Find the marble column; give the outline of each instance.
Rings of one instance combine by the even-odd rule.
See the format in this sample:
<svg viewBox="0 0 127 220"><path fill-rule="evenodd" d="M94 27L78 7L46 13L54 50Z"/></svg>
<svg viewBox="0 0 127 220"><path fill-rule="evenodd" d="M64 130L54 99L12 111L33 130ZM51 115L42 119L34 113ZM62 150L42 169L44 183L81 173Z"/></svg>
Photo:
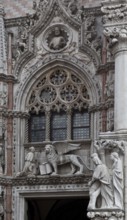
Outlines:
<svg viewBox="0 0 127 220"><path fill-rule="evenodd" d="M114 46L113 50L115 58L115 89L114 94L115 92L114 109L114 127L115 131L120 131L127 130L127 35L125 39L121 37L119 40L119 42L115 45Z"/></svg>
<svg viewBox="0 0 127 220"><path fill-rule="evenodd" d="M117 28L113 26L114 27L109 27L105 29L104 34L109 38L110 42L110 46L114 55L115 67L115 82L114 101L114 130L117 132L122 132L127 131L127 28L125 27L117 27Z"/></svg>
<svg viewBox="0 0 127 220"><path fill-rule="evenodd" d="M114 55L115 67L115 81L114 102L114 128L115 132L119 132L122 133L127 132L127 2L123 0L122 3L118 0L107 0L102 2L102 6L101 10L103 14L103 18L102 18L104 29L104 34L108 39L107 43L108 42L110 49Z"/></svg>

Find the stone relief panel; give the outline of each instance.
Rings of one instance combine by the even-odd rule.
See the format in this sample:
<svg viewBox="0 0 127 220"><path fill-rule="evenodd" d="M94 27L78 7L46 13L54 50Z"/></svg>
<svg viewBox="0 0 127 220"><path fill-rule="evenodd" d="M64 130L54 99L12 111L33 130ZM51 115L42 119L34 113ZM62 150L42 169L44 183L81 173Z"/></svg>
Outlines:
<svg viewBox="0 0 127 220"><path fill-rule="evenodd" d="M91 159L92 157L93 162L95 165L95 170L94 170L92 179L89 183L90 189L90 201L88 207L89 210L96 210L97 208L103 211L107 209L108 210L112 209L117 210L122 210L123 208L123 161L124 149L125 145L123 141L105 140L95 141L94 145L97 151L97 153L92 154Z"/></svg>
<svg viewBox="0 0 127 220"><path fill-rule="evenodd" d="M36 38L38 39L36 41L37 47L37 51L42 50L42 54L47 54L47 51L51 53L51 52L54 53L63 51L63 49L67 49L71 42L77 42L78 44L78 33L75 29L70 26L67 25L61 14L59 10L55 10L55 13L50 23L49 27L44 30L44 34L41 34L41 36ZM46 52L43 51L47 50L46 51Z"/></svg>
<svg viewBox="0 0 127 220"><path fill-rule="evenodd" d="M31 29L35 28L35 26L39 23L42 18L42 20L45 18L47 11L52 3L52 0L50 1L45 0L43 1L40 0L39 2L33 1L33 11L35 11L31 14L26 14L26 17L23 19L19 20L18 25L16 32L15 33L14 27L12 33L14 33L14 38L16 38L13 47L13 66L14 68L15 64L25 52L29 52L29 48L31 52L32 51L34 47L34 44L33 35L30 33Z"/></svg>
<svg viewBox="0 0 127 220"><path fill-rule="evenodd" d="M86 165L83 160L79 155L73 154L66 154L70 151L72 152L73 151L78 149L79 147L79 145L74 144L70 144L70 145L66 151L67 153L63 154L62 155L61 150L58 154L54 146L49 144L45 146L45 150L47 159L50 164L51 164L53 168L52 175L57 175L58 173L58 167L59 165L63 165L69 162L71 165L71 170L70 174L83 174L85 173L84 168L84 166L88 173L89 169L90 170Z"/></svg>
<svg viewBox="0 0 127 220"><path fill-rule="evenodd" d="M80 3L76 0L71 1L65 0L60 1L62 2L63 6L64 6L67 13L74 19L78 20L79 22L83 21L84 15L84 8L83 4Z"/></svg>
<svg viewBox="0 0 127 220"><path fill-rule="evenodd" d="M33 8L36 12L33 14L27 14L26 18L20 21L19 20L17 38L14 46L13 47L15 52L13 52L14 56L13 62L14 70L15 71L19 72L17 68L19 68L23 61L27 59L32 56L32 53L37 55L36 59L33 60L35 64L37 60L48 56L50 52L55 53L63 51L66 55L68 54L74 56L83 62L91 68L92 65L92 70L95 68L92 63L95 62L94 58L88 51L84 54L83 50L80 50L82 38L81 28L81 24L76 28L79 32L76 32L75 27L75 23L68 21L67 20L62 8L61 2L53 4L54 12L50 11L51 18L44 16L47 10L52 9L50 8L52 1L44 3L46 1L36 3L34 0L33 4ZM97 40L97 36L93 37L92 35L96 32L95 17L91 15L90 16L86 15L84 22L85 24L83 29L85 33L84 39L84 43L88 45L88 47L92 47L96 52L101 50L101 46L98 45L101 44L100 36ZM47 26L49 26L47 29L44 23L43 26L41 29L41 23L39 23L42 18L42 23L44 22L43 15L45 18L45 23L48 22ZM38 36L38 31L40 34L41 30L46 33L42 36L42 39L34 36ZM73 5L77 4L79 8L78 2L76 3L75 1L70 3L68 7L73 8ZM82 5L78 11L82 10L85 15ZM15 64L20 61L19 66ZM43 4L45 5L42 8L41 5ZM69 29L67 24L70 24ZM72 35L71 30L73 33L73 39ZM73 32L71 27L72 27L73 25ZM41 12L44 10L44 13ZM63 24L66 23L66 25ZM40 24L40 29L39 27Z"/></svg>
<svg viewBox="0 0 127 220"><path fill-rule="evenodd" d="M84 144L77 144L65 142L55 142L52 144L46 144L45 146L41 147L33 146L28 149L25 150L25 159L24 166L22 171L17 173L15 177L33 177L37 176L58 175L62 176L65 175L72 175L70 176L76 175L80 175L91 174L92 170L90 168L90 160L89 162L90 156L90 150L88 146L84 146Z"/></svg>
<svg viewBox="0 0 127 220"><path fill-rule="evenodd" d="M64 25L60 24L56 24L47 28L42 36L39 36L41 37L37 39L37 43L38 53L42 53L42 55L46 55L47 52L54 53L59 52L65 49L69 44L72 38L72 33L70 28ZM46 51L44 54L43 50L47 50ZM41 51L42 49L42 52Z"/></svg>
<svg viewBox="0 0 127 220"><path fill-rule="evenodd" d="M79 172L80 165L83 168L82 173L82 175L89 172L90 166L90 151L89 144L83 143L74 144L67 142L57 142L50 145L53 145L53 147L49 147L48 153L47 155L45 147L39 149L40 153L40 154L38 158L39 162L39 165L40 175L43 175L52 174L53 176L54 168L52 167L53 159L55 160L58 158L60 159L59 163L57 163L57 175L72 175L72 176L76 174L76 172ZM74 166L74 161L72 161L72 163L70 158L68 164L66 158L73 154L73 155L78 159L79 165L76 166L76 163ZM62 159L65 155L65 159L63 161ZM52 148L54 148L53 151L52 153ZM55 153L54 151L55 148ZM50 155L49 153L50 151ZM55 158L54 156L55 154ZM48 160L49 158L49 162Z"/></svg>

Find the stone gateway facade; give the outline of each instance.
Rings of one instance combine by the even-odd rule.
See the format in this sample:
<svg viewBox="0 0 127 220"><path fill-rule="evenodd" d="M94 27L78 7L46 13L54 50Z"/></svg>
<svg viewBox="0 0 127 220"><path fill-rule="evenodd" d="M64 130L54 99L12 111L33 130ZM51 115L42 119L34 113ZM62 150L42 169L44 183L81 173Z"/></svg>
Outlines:
<svg viewBox="0 0 127 220"><path fill-rule="evenodd" d="M127 220L127 92L127 0L121 0L48 0L1 0L0 5L0 220L7 220L66 220L88 220Z"/></svg>

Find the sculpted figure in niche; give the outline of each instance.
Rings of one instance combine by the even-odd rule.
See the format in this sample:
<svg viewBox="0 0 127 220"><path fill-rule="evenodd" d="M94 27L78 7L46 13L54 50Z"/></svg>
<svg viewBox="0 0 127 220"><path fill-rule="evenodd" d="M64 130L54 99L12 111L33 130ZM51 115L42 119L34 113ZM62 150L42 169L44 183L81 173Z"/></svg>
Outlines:
<svg viewBox="0 0 127 220"><path fill-rule="evenodd" d="M22 172L18 173L17 176L28 176L26 175L31 176L32 174L32 176L36 174L36 167L37 169L36 165L35 154L35 149L34 147L30 147L29 150L29 151L25 158L25 164Z"/></svg>
<svg viewBox="0 0 127 220"><path fill-rule="evenodd" d="M49 48L55 50L59 50L65 47L66 45L66 41L64 37L62 35L61 31L59 27L55 27L54 32L53 30L54 35L49 43Z"/></svg>
<svg viewBox="0 0 127 220"><path fill-rule="evenodd" d="M123 208L123 183L122 185L123 179L123 172L121 158L120 160L119 156L117 152L112 152L110 157L113 163L112 168L112 178L113 188L114 202L114 206L121 209Z"/></svg>
<svg viewBox="0 0 127 220"><path fill-rule="evenodd" d="M89 193L90 197L89 206L88 204L88 209L92 209L101 208L101 209L106 208L112 208L113 206L113 197L111 187L110 176L108 170L108 169L105 164L103 164L101 160L99 158L97 153L94 153L91 157L95 165L95 168L92 179L89 183L90 189ZM98 197L100 197L101 203L99 207L98 206Z"/></svg>
<svg viewBox="0 0 127 220"><path fill-rule="evenodd" d="M113 76L111 73L107 78L106 82L105 87L104 93L107 99L110 98L112 98L114 95L114 81Z"/></svg>

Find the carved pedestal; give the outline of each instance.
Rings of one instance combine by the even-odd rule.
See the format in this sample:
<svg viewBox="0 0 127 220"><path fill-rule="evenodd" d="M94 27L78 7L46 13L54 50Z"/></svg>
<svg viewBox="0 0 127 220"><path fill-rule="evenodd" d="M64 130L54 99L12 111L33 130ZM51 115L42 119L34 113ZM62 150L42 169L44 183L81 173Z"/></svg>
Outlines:
<svg viewBox="0 0 127 220"><path fill-rule="evenodd" d="M92 220L105 220L103 219L108 220L122 220L124 216L124 214L123 210L114 209L110 210L106 210L96 209L94 211L92 210L87 213L88 218Z"/></svg>

